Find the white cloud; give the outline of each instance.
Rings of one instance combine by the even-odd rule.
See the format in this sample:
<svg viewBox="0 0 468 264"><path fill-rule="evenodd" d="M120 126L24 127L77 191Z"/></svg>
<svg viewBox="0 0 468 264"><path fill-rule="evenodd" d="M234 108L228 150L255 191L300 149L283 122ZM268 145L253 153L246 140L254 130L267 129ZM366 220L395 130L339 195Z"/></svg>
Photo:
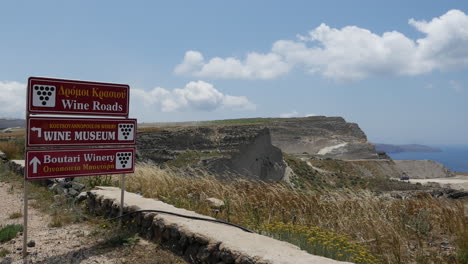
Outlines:
<svg viewBox="0 0 468 264"><path fill-rule="evenodd" d="M422 21L418 21L414 19L409 19L409 24L413 26L421 32L427 34L426 38L417 39L418 47L418 56L428 64L428 66L434 69L446 70L463 66L468 64L468 16L463 12L459 10L451 10L439 17L433 18L430 22Z"/></svg>
<svg viewBox="0 0 468 264"><path fill-rule="evenodd" d="M280 54L285 57L288 62L302 66L307 71L313 73L318 73L330 78L344 80L351 80L364 79L370 75L383 74L389 74L393 75L404 74L408 69L400 67L408 64L408 57L412 55L415 51L415 43L400 33L396 32L387 32L380 36L374 34L370 31L353 26L344 27L343 29L335 29L323 24L310 32L308 37L302 37L302 39L319 44L311 48L307 47L305 42L289 41L278 41L274 44L272 49L275 53Z"/></svg>
<svg viewBox="0 0 468 264"><path fill-rule="evenodd" d="M468 16L460 10L450 10L445 14L428 22L411 18L407 23L426 36L419 39L414 40L397 31L384 32L381 36L366 29L355 26L348 26L338 29L322 24L304 36L298 36L296 40L280 40L273 43L271 51L265 54L257 53L247 53L245 60L230 57L226 58L215 57L206 62L201 52L189 51L185 54L184 61L175 68L175 73L214 78L251 79L272 79L287 73L294 67L299 67L312 74L318 74L336 80L360 80L371 76L386 75L394 76L403 75L410 76L423 74L438 70L444 71L468 66Z"/></svg>
<svg viewBox="0 0 468 264"><path fill-rule="evenodd" d="M256 105L250 102L247 97L243 96L235 96L225 95L223 98L223 107L231 109L248 110L254 110L256 109Z"/></svg>
<svg viewBox="0 0 468 264"><path fill-rule="evenodd" d="M299 113L295 110L291 111L293 112L283 113L279 115L282 119L283 118L298 117L299 115Z"/></svg>
<svg viewBox="0 0 468 264"><path fill-rule="evenodd" d="M21 83L17 82L7 82L9 81L4 82L0 81L0 116L10 118L24 118L25 114L26 96L26 84Z"/></svg>
<svg viewBox="0 0 468 264"><path fill-rule="evenodd" d="M255 53L249 53L244 61L241 61L233 57L223 58L217 57L213 58L207 62L205 62L201 53L194 51L188 51L185 55L183 62L175 67L175 73L180 74L188 74L199 77L210 77L228 79L271 79L281 75L289 71L291 66L283 60L282 56L272 53L265 54Z"/></svg>
<svg viewBox="0 0 468 264"><path fill-rule="evenodd" d="M174 71L178 74L182 74L189 73L196 70L198 68L202 67L204 63L203 64L204 59L201 53L196 51L187 51L184 57L184 59L182 63L177 66L176 67Z"/></svg>
<svg viewBox="0 0 468 264"><path fill-rule="evenodd" d="M313 113L305 114L305 115L300 113L295 110L293 110L293 111L285 113L280 114L279 117L283 118L300 117L307 117L318 116L318 114Z"/></svg>
<svg viewBox="0 0 468 264"><path fill-rule="evenodd" d="M224 108L236 110L242 110L255 109L255 105L249 101L245 96L233 96L224 94L214 88L212 84L201 81L196 82L190 82L183 88L170 91L163 88L157 87L150 91L146 91L139 89L132 89L132 98L137 101L136 103L142 102L146 107L154 107L163 112L183 111L187 110L208 111L212 111L219 108Z"/></svg>
<svg viewBox="0 0 468 264"><path fill-rule="evenodd" d="M463 85L459 82L454 80L450 80L449 83L449 85L453 88L455 92L460 93L462 93L464 90Z"/></svg>

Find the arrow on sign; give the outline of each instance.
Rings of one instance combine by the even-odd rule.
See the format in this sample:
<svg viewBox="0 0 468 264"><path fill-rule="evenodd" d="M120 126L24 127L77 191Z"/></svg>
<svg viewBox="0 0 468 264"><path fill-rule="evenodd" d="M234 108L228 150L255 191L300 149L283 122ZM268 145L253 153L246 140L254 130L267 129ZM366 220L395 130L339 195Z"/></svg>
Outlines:
<svg viewBox="0 0 468 264"><path fill-rule="evenodd" d="M32 163L33 167L33 173L37 173L37 165L42 163L40 161L37 157L34 157L29 163L30 166Z"/></svg>
<svg viewBox="0 0 468 264"><path fill-rule="evenodd" d="M33 127L32 126L31 131L37 131L38 132L38 136L40 139L41 135L41 128Z"/></svg>

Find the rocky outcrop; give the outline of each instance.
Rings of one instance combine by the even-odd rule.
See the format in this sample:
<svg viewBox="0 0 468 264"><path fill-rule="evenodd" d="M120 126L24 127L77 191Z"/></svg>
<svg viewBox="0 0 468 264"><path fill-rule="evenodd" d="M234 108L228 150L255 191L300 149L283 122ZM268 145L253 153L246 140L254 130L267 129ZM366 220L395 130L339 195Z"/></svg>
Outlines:
<svg viewBox="0 0 468 264"><path fill-rule="evenodd" d="M199 152L201 157L198 164L217 173L232 172L246 176L256 178L263 180L279 180L283 178L286 166L283 159L281 150L271 144L271 138L269 129L264 127L256 126L203 126L199 127L167 128L147 129L139 132L137 142L137 157L141 160L151 160L157 163L162 163L176 160L179 156L188 151L194 151Z"/></svg>
<svg viewBox="0 0 468 264"><path fill-rule="evenodd" d="M55 178L57 179L52 179L51 182L48 187L50 191L57 193L57 194L72 198L77 197L80 193L85 187L85 185L78 182L73 181L74 178Z"/></svg>
<svg viewBox="0 0 468 264"><path fill-rule="evenodd" d="M4 152L0 151L0 161L5 162L9 159L8 158L6 154Z"/></svg>
<svg viewBox="0 0 468 264"><path fill-rule="evenodd" d="M394 160L396 166L410 178L413 179L421 179L438 178L442 178L455 176L453 172L441 164L435 161L427 160Z"/></svg>
<svg viewBox="0 0 468 264"><path fill-rule="evenodd" d="M266 164L277 161L279 156L278 152L267 143L258 143L263 140L256 137L261 133L266 142L271 137L271 144L287 154L306 154L323 158L329 158L349 160L360 159L390 159L385 153L376 152L374 145L367 141L367 137L357 124L347 122L341 117L314 116L305 118L263 118L206 122L196 123L192 122L178 123L176 128L170 123L141 124L145 129L138 136L138 143L139 157L160 163L172 160L182 152L187 150L229 152L234 149L237 153L241 148L246 151L257 149L262 145L265 152L274 151L268 156L261 154L260 158L254 157L254 162L246 155L233 155L229 154L229 158L233 158L228 166L245 169L258 176L265 174L265 168L272 168ZM246 147L254 141L258 145L255 147ZM246 125L230 125L237 122ZM262 131L265 127L270 132Z"/></svg>
<svg viewBox="0 0 468 264"><path fill-rule="evenodd" d="M386 155L377 153L373 144L367 141L367 137L357 124L347 122L341 117L336 117L314 116L315 117L274 119L270 122L264 125L271 129L272 143L284 152L291 154L301 154L305 153L319 157L349 160L350 159L369 159L388 158Z"/></svg>
<svg viewBox="0 0 468 264"><path fill-rule="evenodd" d="M25 164L24 160L11 160L6 163L9 169L15 173L19 175L24 175L24 168Z"/></svg>

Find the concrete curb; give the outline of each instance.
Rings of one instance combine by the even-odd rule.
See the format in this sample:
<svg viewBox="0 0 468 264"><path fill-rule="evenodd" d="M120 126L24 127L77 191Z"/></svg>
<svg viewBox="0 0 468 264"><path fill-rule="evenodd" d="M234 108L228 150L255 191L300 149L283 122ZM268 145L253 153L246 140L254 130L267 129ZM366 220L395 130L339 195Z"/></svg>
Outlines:
<svg viewBox="0 0 468 264"><path fill-rule="evenodd" d="M150 213L140 213L123 218L125 222L129 222L127 227L138 232L147 239L154 241L169 249L176 254L182 256L191 263L235 264L304 264L308 263L327 264L349 263L312 255L291 244L258 234L248 233L237 228L216 223L189 219L164 214ZM120 203L120 189L113 187L100 187L87 193L87 207L90 213L110 218L118 215ZM137 194L125 192L125 213L140 210L162 210L175 213L207 218L205 216L152 199L144 198Z"/></svg>

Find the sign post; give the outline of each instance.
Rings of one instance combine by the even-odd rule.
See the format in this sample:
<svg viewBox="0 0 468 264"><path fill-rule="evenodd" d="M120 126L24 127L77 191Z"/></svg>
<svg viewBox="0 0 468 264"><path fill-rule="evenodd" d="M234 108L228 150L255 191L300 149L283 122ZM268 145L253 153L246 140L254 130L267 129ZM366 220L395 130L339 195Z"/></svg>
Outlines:
<svg viewBox="0 0 468 264"><path fill-rule="evenodd" d="M27 185L28 180L49 179L64 177L78 177L96 175L121 174L121 198L120 217L123 213L125 181L125 174L134 172L137 119L128 119L129 111L129 85L34 77L29 77L28 82L27 93L26 116L27 123L25 153L24 200L23 263L27 262L28 190ZM73 118L68 115L95 116L90 118ZM48 115L61 115L61 117L52 117Z"/></svg>
<svg viewBox="0 0 468 264"><path fill-rule="evenodd" d="M28 223L28 194L27 181L25 177L24 182L24 194L23 198L24 202L23 224L23 250L22 248L23 263L27 263L27 243L28 227L27 229Z"/></svg>
<svg viewBox="0 0 468 264"><path fill-rule="evenodd" d="M125 174L121 174L121 180L120 178L121 188L121 198L119 214L120 218L119 217L119 221L120 219L119 224L121 228L123 225L123 219L122 219L124 204L124 199L125 181Z"/></svg>

